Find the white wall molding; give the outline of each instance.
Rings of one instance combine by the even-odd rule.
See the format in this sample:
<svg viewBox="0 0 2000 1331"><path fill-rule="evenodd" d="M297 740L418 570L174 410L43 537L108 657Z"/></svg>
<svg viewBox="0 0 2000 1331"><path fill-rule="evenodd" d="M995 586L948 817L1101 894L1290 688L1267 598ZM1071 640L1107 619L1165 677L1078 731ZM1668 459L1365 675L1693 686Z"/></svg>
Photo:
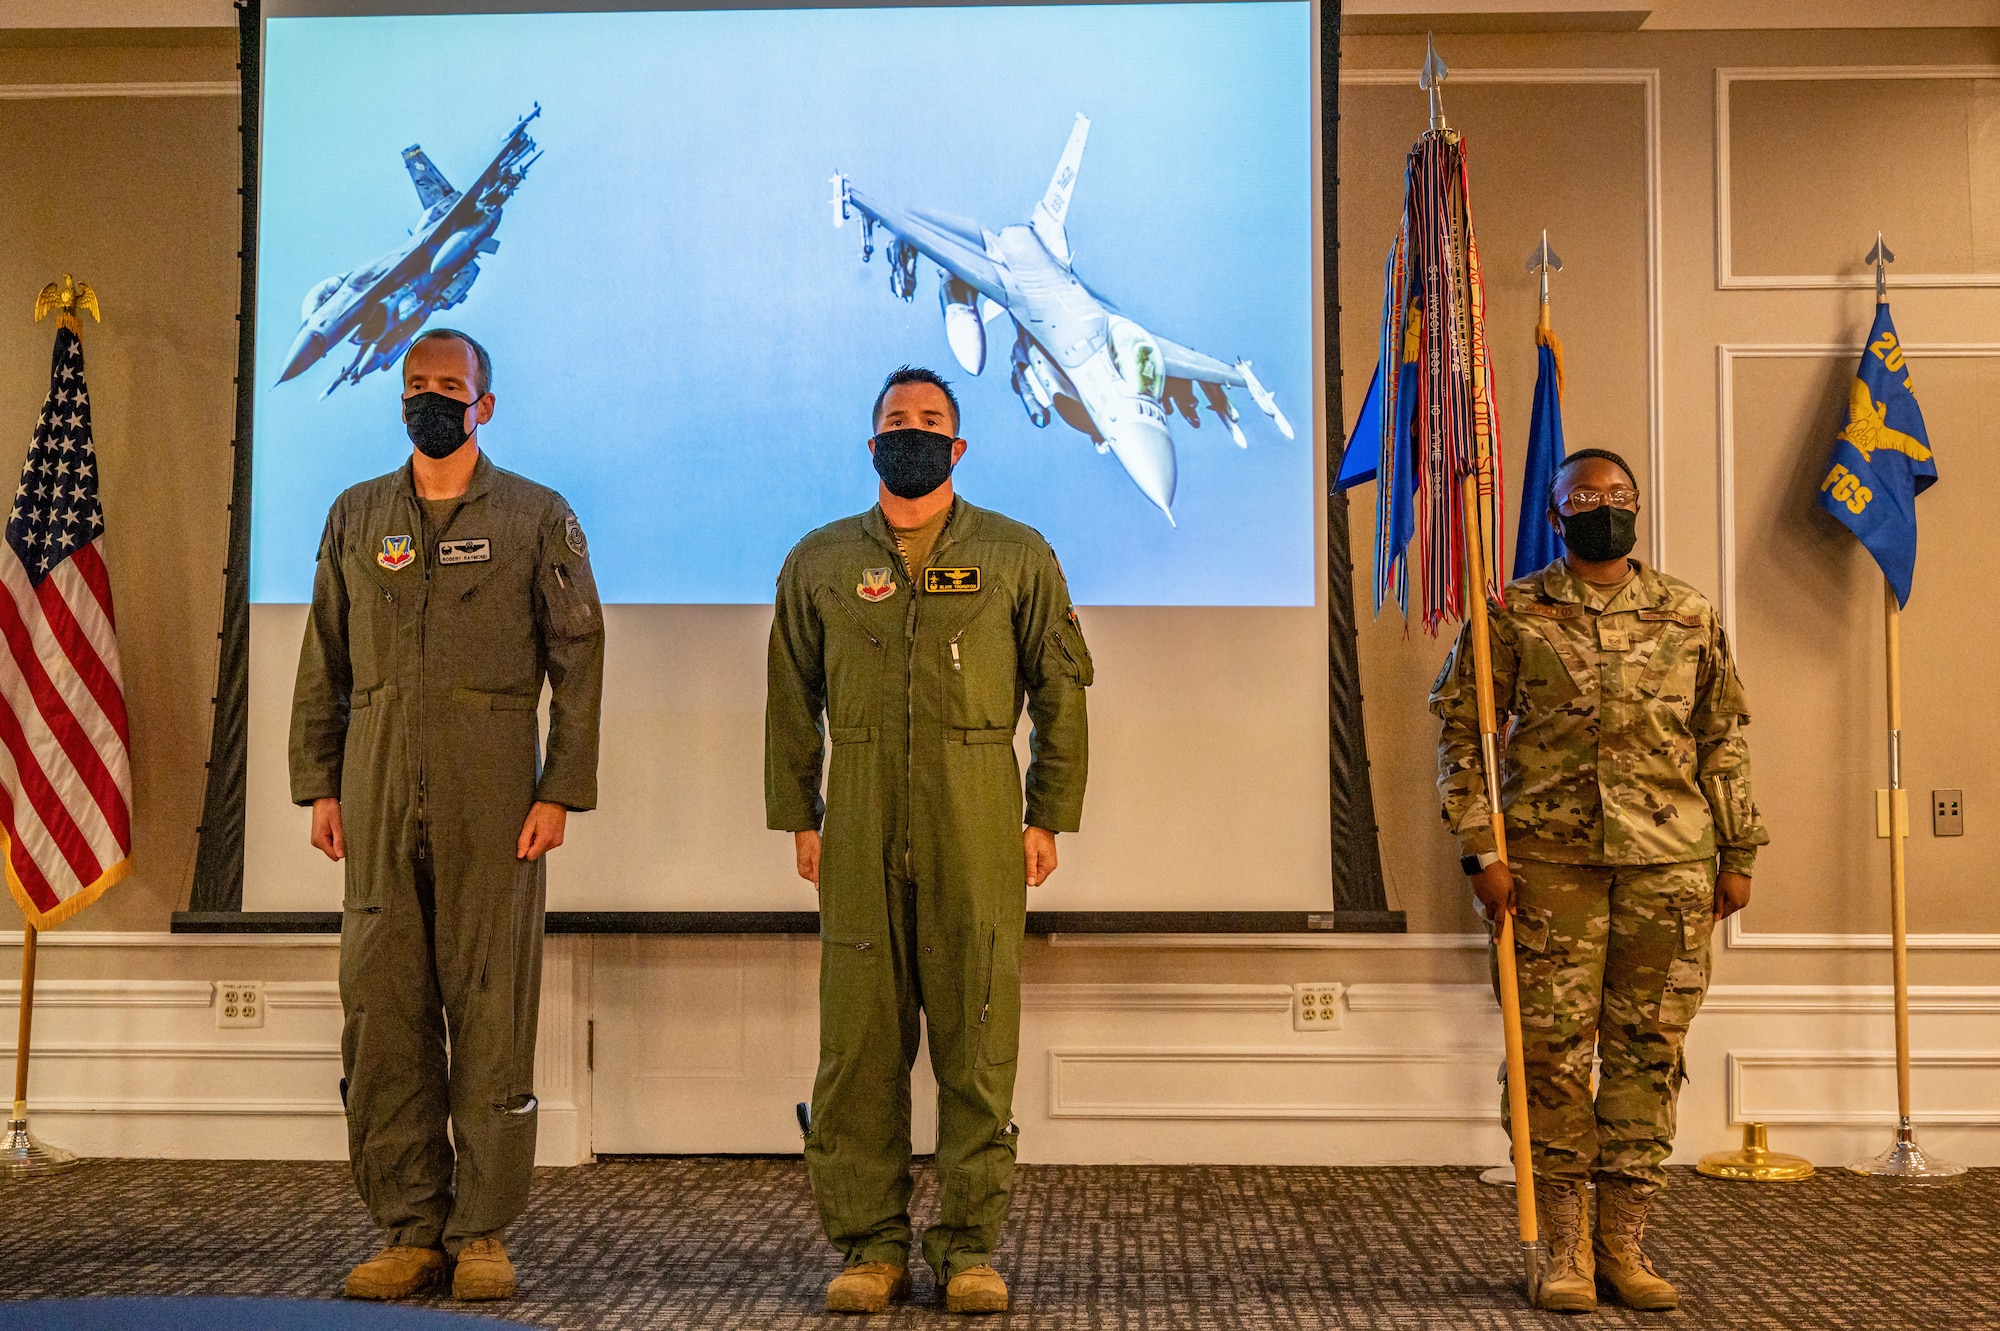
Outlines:
<svg viewBox="0 0 2000 1331"><path fill-rule="evenodd" d="M1737 621L1737 556L1734 471L1736 454L1734 377L1736 361L1764 359L1832 359L1858 365L1864 350L1863 343L1718 343L1716 366L1718 425L1717 459L1719 608L1727 634L1741 642ZM1724 922L1724 944L1732 949L1836 950L1870 951L1889 950L1892 941L1887 933L1750 932L1740 912ZM2000 951L2000 933L1918 934L1907 935L1907 947L1914 950L1967 951ZM2000 342L1956 342L1952 343L1905 343L1901 347L1909 359L2000 358Z"/></svg>
<svg viewBox="0 0 2000 1331"><path fill-rule="evenodd" d="M1032 984L1022 987L1022 1008L1046 1011L1195 1012L1253 1012L1290 1014L1294 994L1290 985L1221 984Z"/></svg>
<svg viewBox="0 0 2000 1331"><path fill-rule="evenodd" d="M1655 568L1667 568L1666 492L1668 476L1665 435L1665 321L1664 317L1662 141L1660 99L1660 69L1649 67L1537 68L1453 68L1449 81L1453 84L1635 85L1643 89L1645 134L1646 320L1648 396L1648 491L1654 498L1648 509L1649 557ZM1339 76L1342 86L1408 86L1417 97L1415 70L1343 68Z"/></svg>
<svg viewBox="0 0 2000 1331"><path fill-rule="evenodd" d="M1702 1012L1849 1014L1881 1014L1894 1012L1893 988L1889 986L1712 986L1705 999ZM1907 996L1911 1013L1966 1014L2000 1017L2000 987L1942 986L1912 986Z"/></svg>
<svg viewBox="0 0 2000 1331"><path fill-rule="evenodd" d="M1374 1048L1315 1050L1284 1048L1051 1048L1048 1052L1050 1088L1048 1114L1053 1119L1293 1121L1484 1122L1495 1117L1490 1086L1492 1051L1482 1048ZM1367 1093L1385 1081L1413 1093L1389 1100L1373 1100ZM1173 1084L1179 1099L1147 1094L1162 1083Z"/></svg>
<svg viewBox="0 0 2000 1331"><path fill-rule="evenodd" d="M1731 1122L1889 1129L1896 1122L1895 1055L1891 1050L1734 1050L1726 1057ZM1912 1121L1921 1124L2000 1128L2000 1050L1921 1050L1910 1055L1913 1090Z"/></svg>
<svg viewBox="0 0 2000 1331"><path fill-rule="evenodd" d="M1050 934L1050 947L1066 949L1247 951L1379 951L1482 950L1487 946L1486 934L1442 934L1340 933L1328 931L1277 934L1191 933Z"/></svg>
<svg viewBox="0 0 2000 1331"><path fill-rule="evenodd" d="M35 989L35 1010L67 1008L211 1008L213 999L213 982L200 980L145 981L130 980L38 980ZM0 982L0 1007L13 1008L19 1005L21 989L19 981Z"/></svg>
<svg viewBox="0 0 2000 1331"><path fill-rule="evenodd" d="M1730 123L1730 90L1738 82L2000 79L2000 65L1845 66L1723 67L1716 69L1714 219L1716 243L1716 286L1723 290L1865 289L1874 285L1873 273L1742 275L1733 272L1731 203L1732 173ZM1905 273L1892 270L1887 279L1892 288L1970 288L2000 286L2000 273L1946 274Z"/></svg>
<svg viewBox="0 0 2000 1331"><path fill-rule="evenodd" d="M90 98L157 98L223 96L235 97L240 95L240 85L235 81L192 81L50 83L46 84L0 84L0 101Z"/></svg>
<svg viewBox="0 0 2000 1331"><path fill-rule="evenodd" d="M1888 951L1892 945L1891 934L1885 933L1750 932L1738 914L1724 923L1725 946L1735 949L1829 950L1841 951ZM1906 935L1906 949L1929 951L2000 951L2000 933L1912 933Z"/></svg>
<svg viewBox="0 0 2000 1331"><path fill-rule="evenodd" d="M339 934L194 934L163 931L97 931L71 925L38 933L37 947L140 948L179 950L214 948L301 948L338 949L340 941ZM25 938L23 930L0 930L0 947L19 947Z"/></svg>

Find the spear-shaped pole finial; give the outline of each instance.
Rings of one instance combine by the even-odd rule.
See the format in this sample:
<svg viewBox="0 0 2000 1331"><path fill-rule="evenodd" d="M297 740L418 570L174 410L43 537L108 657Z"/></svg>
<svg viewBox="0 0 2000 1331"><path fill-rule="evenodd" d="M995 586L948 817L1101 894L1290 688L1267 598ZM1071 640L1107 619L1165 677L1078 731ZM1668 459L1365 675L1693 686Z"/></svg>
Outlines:
<svg viewBox="0 0 2000 1331"><path fill-rule="evenodd" d="M1426 57L1419 74L1419 85L1429 94L1431 131L1438 132L1447 129L1442 98L1442 86L1449 74L1448 67L1436 50L1432 34L1427 32Z"/></svg>
<svg viewBox="0 0 2000 1331"><path fill-rule="evenodd" d="M1886 266L1896 261L1896 256L1885 245L1881 234L1878 230L1877 240L1864 260L1875 268L1875 284L1878 304L1885 304L1887 300Z"/></svg>
<svg viewBox="0 0 2000 1331"><path fill-rule="evenodd" d="M1539 302L1540 310L1538 322L1542 328L1549 327L1550 284L1549 279L1550 273L1562 271L1563 261L1549 245L1546 229L1543 229L1539 245L1528 255L1527 270L1530 274L1539 274L1540 284Z"/></svg>

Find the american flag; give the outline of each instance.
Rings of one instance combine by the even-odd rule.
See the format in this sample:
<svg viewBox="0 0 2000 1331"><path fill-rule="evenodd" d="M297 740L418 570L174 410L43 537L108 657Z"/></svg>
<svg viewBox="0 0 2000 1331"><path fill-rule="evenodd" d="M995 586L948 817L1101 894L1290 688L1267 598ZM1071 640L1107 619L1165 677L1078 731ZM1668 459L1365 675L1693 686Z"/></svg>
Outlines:
<svg viewBox="0 0 2000 1331"><path fill-rule="evenodd" d="M80 338L66 325L56 333L49 393L36 427L0 550L0 634L7 650L0 654L0 828L4 829L7 882L29 921L39 929L58 924L88 905L129 870L132 839L129 734L108 572L101 549L104 526Z"/></svg>

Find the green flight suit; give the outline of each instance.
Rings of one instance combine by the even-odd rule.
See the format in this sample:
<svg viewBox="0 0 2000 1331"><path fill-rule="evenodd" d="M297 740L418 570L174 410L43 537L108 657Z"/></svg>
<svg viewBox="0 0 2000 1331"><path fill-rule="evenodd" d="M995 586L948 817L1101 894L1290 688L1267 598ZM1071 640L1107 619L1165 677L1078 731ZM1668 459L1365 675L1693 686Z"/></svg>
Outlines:
<svg viewBox="0 0 2000 1331"><path fill-rule="evenodd" d="M295 690L290 749L292 799L340 798L347 856L339 983L345 1016L342 1049L351 1166L364 1203L390 1243L458 1248L503 1227L526 1205L535 1150L534 1058L544 903L544 864L516 859L517 840L534 801L594 807L603 649L602 616L581 527L559 494L496 467L481 454L466 493L434 531L415 494L410 466L348 489L334 502L325 528ZM545 677L552 689L546 756L539 755L537 705Z"/></svg>
<svg viewBox="0 0 2000 1331"><path fill-rule="evenodd" d="M850 1265L880 1261L906 1266L910 1244L910 1073L924 1020L938 1089L940 1217L924 1236L923 1253L941 1281L991 1260L1010 1192L1018 1132L1010 1122L1020 1023L1020 962L1026 903L1023 821L1056 833L1078 829L1088 764L1085 691L1093 670L1060 567L1048 545L1033 529L959 499L924 568L909 576L880 508L819 528L795 546L780 573L769 660L766 785L768 826L794 832L824 827L821 867L821 1052L805 1156L825 1231ZM1025 794L1012 743L1024 700L1033 725ZM824 801L820 789L827 740L833 744Z"/></svg>

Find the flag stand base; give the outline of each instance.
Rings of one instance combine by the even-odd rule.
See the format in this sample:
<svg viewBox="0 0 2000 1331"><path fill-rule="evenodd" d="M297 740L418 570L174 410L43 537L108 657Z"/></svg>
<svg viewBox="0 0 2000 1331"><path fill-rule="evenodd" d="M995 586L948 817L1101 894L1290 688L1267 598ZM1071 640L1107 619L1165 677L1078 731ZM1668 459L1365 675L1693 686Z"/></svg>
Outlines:
<svg viewBox="0 0 2000 1331"><path fill-rule="evenodd" d="M1904 1119L1899 1123L1895 1142L1880 1154L1848 1166L1851 1172L1867 1176L1918 1182L1934 1182L1966 1173L1966 1167L1928 1155L1915 1141L1910 1120Z"/></svg>
<svg viewBox="0 0 2000 1331"><path fill-rule="evenodd" d="M0 1139L0 1177L9 1178L43 1177L67 1171L81 1163L78 1156L62 1148L46 1144L31 1134L25 1116L7 1120L4 1139Z"/></svg>
<svg viewBox="0 0 2000 1331"><path fill-rule="evenodd" d="M1742 1149L1734 1151L1716 1152L1702 1156L1695 1169L1704 1176L1733 1181L1776 1182L1800 1181L1812 1177L1815 1172L1813 1165L1803 1157L1769 1150L1766 1125L1762 1123L1745 1123Z"/></svg>

